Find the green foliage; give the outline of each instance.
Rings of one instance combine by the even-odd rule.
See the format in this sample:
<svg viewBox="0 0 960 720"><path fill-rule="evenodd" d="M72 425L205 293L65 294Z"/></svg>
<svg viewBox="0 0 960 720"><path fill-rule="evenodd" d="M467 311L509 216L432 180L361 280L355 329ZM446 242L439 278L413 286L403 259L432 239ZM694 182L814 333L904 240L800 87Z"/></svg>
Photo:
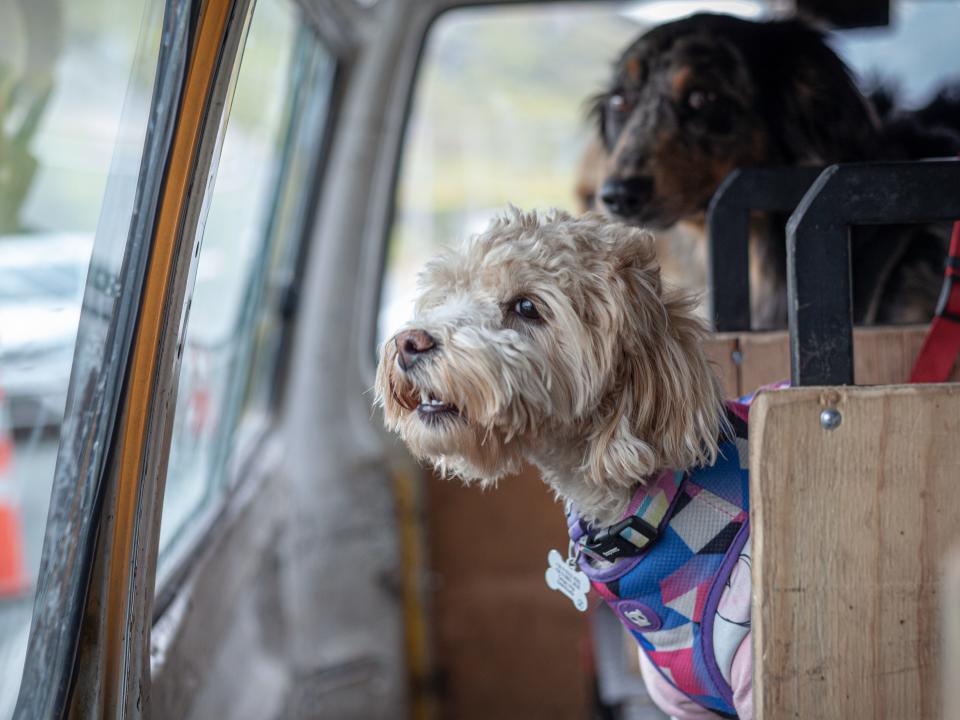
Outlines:
<svg viewBox="0 0 960 720"><path fill-rule="evenodd" d="M23 77L18 75L9 64L0 63L0 235L17 233L23 229L20 223L20 211L34 178L38 164L30 149L30 143L37 130L39 122L52 90L52 77L48 74Z"/></svg>

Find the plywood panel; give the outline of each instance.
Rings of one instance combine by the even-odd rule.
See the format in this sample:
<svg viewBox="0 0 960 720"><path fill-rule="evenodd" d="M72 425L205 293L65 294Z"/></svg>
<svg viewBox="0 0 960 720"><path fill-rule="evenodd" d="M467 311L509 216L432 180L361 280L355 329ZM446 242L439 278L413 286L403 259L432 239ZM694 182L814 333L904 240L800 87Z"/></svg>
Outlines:
<svg viewBox="0 0 960 720"><path fill-rule="evenodd" d="M960 685L957 681L960 677L960 547L953 547L944 564L944 592L941 601L941 617L943 625L944 670L940 677L953 680L944 684L944 708L943 717L952 720L960 717Z"/></svg>
<svg viewBox="0 0 960 720"><path fill-rule="evenodd" d="M875 385L903 383L908 382L913 363L921 347L928 329L925 324L920 326L898 327L861 328L855 331L854 340L855 381L859 385Z"/></svg>
<svg viewBox="0 0 960 720"><path fill-rule="evenodd" d="M903 383L908 381L913 363L926 335L927 325L857 328L854 335L855 382L859 385L874 385ZM741 334L738 341L741 361L740 376L740 391L745 394L761 386L790 378L790 369L788 336L786 332ZM960 378L960 373L955 372L954 379Z"/></svg>
<svg viewBox="0 0 960 720"><path fill-rule="evenodd" d="M939 572L946 551L960 540L960 385L930 385L875 388L804 388L761 394L752 408L750 443L754 602L754 657L762 660L755 665L754 700L758 718L932 718L938 716ZM819 414L824 407L837 407L843 419L833 432L820 427Z"/></svg>
<svg viewBox="0 0 960 720"><path fill-rule="evenodd" d="M790 376L790 369L788 336L786 332L759 332L740 335L739 348L741 364L740 371L741 394L747 394L759 387L783 380L788 380Z"/></svg>
<svg viewBox="0 0 960 720"><path fill-rule="evenodd" d="M715 334L704 344L704 349L721 383L725 397L733 397L739 395L739 358L736 354L739 344L739 336L735 334Z"/></svg>
<svg viewBox="0 0 960 720"><path fill-rule="evenodd" d="M586 614L578 612L565 597L548 589L544 580L547 553L551 547L566 551L568 539L562 506L556 502L534 468L526 468L519 476L503 479L496 490L484 491L477 487L463 487L459 482L431 477L429 488L429 528L434 592L432 620L439 685L440 717L461 720L487 720L491 718L551 718L579 720L587 716L590 671L587 666L589 635Z"/></svg>

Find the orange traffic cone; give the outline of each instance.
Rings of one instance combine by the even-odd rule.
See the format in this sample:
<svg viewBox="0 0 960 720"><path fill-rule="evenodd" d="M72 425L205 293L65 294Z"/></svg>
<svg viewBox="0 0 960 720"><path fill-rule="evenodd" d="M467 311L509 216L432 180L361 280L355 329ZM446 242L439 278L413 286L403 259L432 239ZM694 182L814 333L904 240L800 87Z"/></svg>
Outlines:
<svg viewBox="0 0 960 720"><path fill-rule="evenodd" d="M0 598L4 598L22 595L30 589L30 581L27 574L24 559L23 536L19 504L14 494L12 483L13 440L8 430L6 405L3 391L0 387Z"/></svg>

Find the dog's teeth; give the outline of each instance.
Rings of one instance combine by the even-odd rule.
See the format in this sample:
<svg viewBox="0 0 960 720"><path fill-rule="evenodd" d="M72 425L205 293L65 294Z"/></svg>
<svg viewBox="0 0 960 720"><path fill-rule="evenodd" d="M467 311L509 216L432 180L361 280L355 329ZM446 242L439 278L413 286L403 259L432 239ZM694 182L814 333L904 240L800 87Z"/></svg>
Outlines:
<svg viewBox="0 0 960 720"><path fill-rule="evenodd" d="M427 404L430 402L428 392L425 390L421 390L420 393L420 399L422 404Z"/></svg>
<svg viewBox="0 0 960 720"><path fill-rule="evenodd" d="M432 405L439 406L444 404L442 400L432 399L430 401L431 406Z"/></svg>

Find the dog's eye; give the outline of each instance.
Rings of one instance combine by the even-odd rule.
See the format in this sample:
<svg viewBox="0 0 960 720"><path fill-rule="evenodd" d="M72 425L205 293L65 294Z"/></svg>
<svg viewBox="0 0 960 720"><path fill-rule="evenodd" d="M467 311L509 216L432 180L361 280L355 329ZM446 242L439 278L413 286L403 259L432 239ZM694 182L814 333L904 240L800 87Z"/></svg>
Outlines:
<svg viewBox="0 0 960 720"><path fill-rule="evenodd" d="M631 106L629 102L623 94L619 93L614 93L608 97L608 106L610 110L616 113L623 113L629 111Z"/></svg>
<svg viewBox="0 0 960 720"><path fill-rule="evenodd" d="M521 297L516 300L513 307L513 311L518 315L528 320L540 320L541 316L535 304L529 298Z"/></svg>
<svg viewBox="0 0 960 720"><path fill-rule="evenodd" d="M717 97L716 93L703 90L693 90L687 95L686 104L693 110L698 111L702 109L716 101Z"/></svg>

